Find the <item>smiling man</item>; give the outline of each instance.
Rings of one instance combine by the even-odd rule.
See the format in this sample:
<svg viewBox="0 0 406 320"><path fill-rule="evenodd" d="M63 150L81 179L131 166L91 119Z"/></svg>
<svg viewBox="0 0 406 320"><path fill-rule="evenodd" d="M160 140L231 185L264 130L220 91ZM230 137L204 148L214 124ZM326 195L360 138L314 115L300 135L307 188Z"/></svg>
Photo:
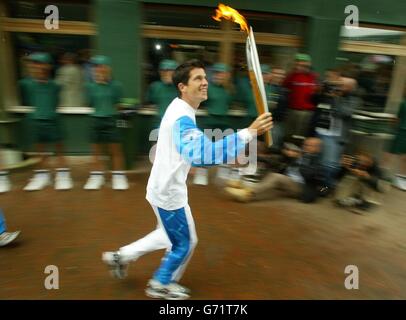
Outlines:
<svg viewBox="0 0 406 320"><path fill-rule="evenodd" d="M207 99L208 89L208 84L203 64L197 60L190 60L179 66L175 71L173 77L173 82L178 92L178 97L173 100L166 110L160 126L155 159L153 165L147 187L147 193L146 198L150 203L157 218L157 228L143 238L114 252L104 252L103 261L110 266L113 276L120 278L125 278L128 264L146 253L161 249L166 249L166 254L160 266L148 284L146 293L149 297L175 300L186 299L190 297L190 290L178 284L197 243L197 239L193 217L188 202L186 179L192 165L211 165L229 162L236 158L239 154L245 150L245 145L257 136L271 129L272 125L272 118L269 113L259 116L249 127L213 143L196 125L195 114L201 103Z"/></svg>

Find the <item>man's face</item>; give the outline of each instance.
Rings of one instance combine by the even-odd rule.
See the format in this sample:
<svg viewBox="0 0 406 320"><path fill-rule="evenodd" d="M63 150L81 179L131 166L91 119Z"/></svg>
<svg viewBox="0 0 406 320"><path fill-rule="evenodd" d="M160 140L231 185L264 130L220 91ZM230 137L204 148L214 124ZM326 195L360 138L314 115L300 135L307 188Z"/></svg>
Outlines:
<svg viewBox="0 0 406 320"><path fill-rule="evenodd" d="M213 82L220 85L223 85L229 80L230 76L230 72L215 72L213 75Z"/></svg>
<svg viewBox="0 0 406 320"><path fill-rule="evenodd" d="M285 78L286 74L285 70L276 68L272 70L272 84L279 85L281 85Z"/></svg>
<svg viewBox="0 0 406 320"><path fill-rule="evenodd" d="M262 75L264 83L270 83L272 78L272 73L268 72L264 73L262 73Z"/></svg>
<svg viewBox="0 0 406 320"><path fill-rule="evenodd" d="M357 84L356 80L352 78L343 77L341 81L341 88L343 92L348 93L353 92L355 89L356 91Z"/></svg>
<svg viewBox="0 0 406 320"><path fill-rule="evenodd" d="M51 67L50 65L45 63L33 62L31 65L31 67L32 77L38 80L45 80L48 78Z"/></svg>
<svg viewBox="0 0 406 320"><path fill-rule="evenodd" d="M29 59L26 63L27 71L29 76L33 78L37 78L36 74L37 70L37 69L34 62L30 61Z"/></svg>
<svg viewBox="0 0 406 320"><path fill-rule="evenodd" d="M340 80L340 74L338 72L330 70L327 70L325 76L325 80L330 83L338 83Z"/></svg>
<svg viewBox="0 0 406 320"><path fill-rule="evenodd" d="M201 68L195 68L190 71L189 76L190 74L187 86L182 83L179 84L179 88L182 94L182 98L190 103L195 104L199 104L207 99L208 86L208 82L206 76L205 70Z"/></svg>
<svg viewBox="0 0 406 320"><path fill-rule="evenodd" d="M100 64L93 67L94 78L96 82L106 82L110 80L111 70L111 68L110 67L106 65Z"/></svg>
<svg viewBox="0 0 406 320"><path fill-rule="evenodd" d="M308 61L296 61L295 68L297 72L308 72L310 69L310 62Z"/></svg>
<svg viewBox="0 0 406 320"><path fill-rule="evenodd" d="M321 140L317 138L308 138L304 141L303 148L304 152L312 154L319 153L321 149Z"/></svg>
<svg viewBox="0 0 406 320"><path fill-rule="evenodd" d="M284 149L283 152L287 157L292 158L299 158L300 156L300 152L296 150L288 149Z"/></svg>
<svg viewBox="0 0 406 320"><path fill-rule="evenodd" d="M359 154L355 156L358 159L359 165L362 169L367 169L371 167L373 163L373 162L372 158L366 155L362 154Z"/></svg>
<svg viewBox="0 0 406 320"><path fill-rule="evenodd" d="M163 83L167 84L171 84L172 82L172 76L174 72L174 70L160 70L160 78Z"/></svg>

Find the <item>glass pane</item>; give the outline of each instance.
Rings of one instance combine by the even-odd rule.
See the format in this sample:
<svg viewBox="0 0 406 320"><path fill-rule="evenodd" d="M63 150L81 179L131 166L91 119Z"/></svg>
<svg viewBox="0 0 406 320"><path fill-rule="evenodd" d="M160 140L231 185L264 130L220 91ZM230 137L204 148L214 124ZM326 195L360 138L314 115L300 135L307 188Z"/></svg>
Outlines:
<svg viewBox="0 0 406 320"><path fill-rule="evenodd" d="M343 26L341 29L341 40L364 41L381 43L396 44L401 44L401 39L406 36L406 32L404 31L390 30L374 28L367 28L361 27L357 28L351 27L347 27Z"/></svg>
<svg viewBox="0 0 406 320"><path fill-rule="evenodd" d="M220 29L220 23L211 18L215 13L215 8L189 6L161 5L155 5L149 4L144 6L144 24L151 25L159 25L214 29ZM240 13L246 17L248 23L253 27L255 32L261 32L285 34L302 36L304 29L304 19L298 17L286 16L275 16L268 14L245 11L241 10ZM239 26L237 24L233 25L233 30L239 30Z"/></svg>
<svg viewBox="0 0 406 320"><path fill-rule="evenodd" d="M90 53L91 43L92 41L90 36L68 35L58 35L29 33L11 33L12 37L12 42L14 46L15 57L19 57L16 62L17 77L20 78L24 77L26 73L24 69L24 65L23 61L30 53L39 51L40 52L48 52L53 57L54 71L59 66L59 58L66 52L76 53L79 60L83 60Z"/></svg>
<svg viewBox="0 0 406 320"><path fill-rule="evenodd" d="M295 54L298 52L298 48L266 45L257 45L257 48L260 64L266 64L272 67L276 67L284 69L287 75L293 66ZM247 69L246 49L245 44L236 44L232 79L236 90L238 92L239 83L248 76ZM240 109L245 110L246 106L238 102L234 102L231 109ZM236 97L238 95L236 91Z"/></svg>
<svg viewBox="0 0 406 320"><path fill-rule="evenodd" d="M338 66L342 71L342 75L357 79L359 92L363 100L363 109L374 112L383 112L384 110L390 87L395 61L395 57L393 56L377 54L370 54L347 52L340 52L339 57L337 57Z"/></svg>
<svg viewBox="0 0 406 320"><path fill-rule="evenodd" d="M152 39L148 38L144 40L144 50L145 62L143 66L144 70L144 89L146 89L150 83L159 79L158 67L161 60L166 59L172 59L179 63L181 63L187 60L195 58L202 60L207 65L217 62L219 51L219 43L213 42L179 40L157 39Z"/></svg>
<svg viewBox="0 0 406 320"><path fill-rule="evenodd" d="M266 45L257 45L257 49L259 58L261 64L268 64L272 66L276 65L283 68L287 71L293 66L294 58L295 54L298 52L298 48ZM245 44L235 44L235 67L240 66L246 67L246 48Z"/></svg>
<svg viewBox="0 0 406 320"><path fill-rule="evenodd" d="M295 35L300 37L304 37L305 25L305 20L299 17L285 16L275 16L268 14L263 13L259 14L251 12L247 13L241 12L246 18L248 22L252 27L255 32L259 32L280 34Z"/></svg>
<svg viewBox="0 0 406 320"><path fill-rule="evenodd" d="M92 16L91 12L92 8L90 1L72 1L68 2L54 1L50 2L36 1L29 2L29 1L9 1L7 3L9 17L15 18L34 19L44 19L47 15L44 11L47 6L52 4L57 6L59 11L59 16L60 20L73 21L92 21Z"/></svg>
<svg viewBox="0 0 406 320"><path fill-rule="evenodd" d="M146 4L144 7L144 19L143 24L150 25L176 26L181 27L205 28L214 29L219 29L219 23L211 17L216 13L213 8L189 6L165 5Z"/></svg>

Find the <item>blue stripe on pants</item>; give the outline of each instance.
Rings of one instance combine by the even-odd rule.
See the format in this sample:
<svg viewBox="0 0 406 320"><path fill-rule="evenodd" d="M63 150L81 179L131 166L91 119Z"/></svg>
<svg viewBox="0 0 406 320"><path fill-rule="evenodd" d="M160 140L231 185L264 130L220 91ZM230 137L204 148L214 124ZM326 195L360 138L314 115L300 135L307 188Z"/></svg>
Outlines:
<svg viewBox="0 0 406 320"><path fill-rule="evenodd" d="M154 274L154 278L163 284L167 284L170 283L174 272L178 269L187 258L190 252L190 236L189 227L184 208L168 211L161 208L157 208L159 213L162 224L172 244L171 250L165 255L159 268Z"/></svg>
<svg viewBox="0 0 406 320"><path fill-rule="evenodd" d="M6 231L6 225L4 216L2 211L0 208L0 234L1 234Z"/></svg>

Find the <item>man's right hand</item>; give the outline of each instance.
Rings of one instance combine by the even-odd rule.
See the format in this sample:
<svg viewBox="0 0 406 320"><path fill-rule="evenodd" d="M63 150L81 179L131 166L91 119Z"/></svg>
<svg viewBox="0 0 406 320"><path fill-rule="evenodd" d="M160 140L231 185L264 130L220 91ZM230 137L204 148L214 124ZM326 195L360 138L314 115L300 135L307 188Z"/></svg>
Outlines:
<svg viewBox="0 0 406 320"><path fill-rule="evenodd" d="M273 126L272 115L269 113L264 113L257 117L255 121L248 127L248 129L253 136L257 136L261 135L270 130Z"/></svg>

